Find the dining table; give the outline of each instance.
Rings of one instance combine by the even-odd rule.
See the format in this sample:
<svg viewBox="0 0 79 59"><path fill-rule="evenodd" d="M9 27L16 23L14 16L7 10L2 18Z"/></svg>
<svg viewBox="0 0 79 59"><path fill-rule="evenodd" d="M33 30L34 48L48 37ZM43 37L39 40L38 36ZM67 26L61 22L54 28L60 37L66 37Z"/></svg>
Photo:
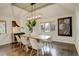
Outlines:
<svg viewBox="0 0 79 59"><path fill-rule="evenodd" d="M29 40L31 39L29 38L35 39L39 42L37 43L41 42L43 45L42 52L43 50L42 54L43 53L44 56L44 53L49 53L47 52L51 53L51 50L49 50L53 47L52 44L52 37L49 35L37 34L32 34L28 35L30 34L25 34L24 37L25 37Z"/></svg>
<svg viewBox="0 0 79 59"><path fill-rule="evenodd" d="M39 41L43 43L43 45L51 47L52 45L52 37L50 35L38 34L32 34L28 35L30 34L26 34L23 36L27 37L28 40L31 40L28 38L36 39L39 43Z"/></svg>

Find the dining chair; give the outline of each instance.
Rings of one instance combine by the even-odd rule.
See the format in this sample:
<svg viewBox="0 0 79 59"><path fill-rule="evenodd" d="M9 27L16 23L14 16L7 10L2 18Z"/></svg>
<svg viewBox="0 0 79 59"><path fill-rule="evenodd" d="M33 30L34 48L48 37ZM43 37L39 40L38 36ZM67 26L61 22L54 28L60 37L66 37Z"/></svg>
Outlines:
<svg viewBox="0 0 79 59"><path fill-rule="evenodd" d="M31 38L29 39L32 47L32 50L30 55L30 57L35 49L37 52L37 57L39 55L39 51L43 46L44 45L38 42L37 41L36 39Z"/></svg>
<svg viewBox="0 0 79 59"><path fill-rule="evenodd" d="M28 47L30 46L29 39L28 41L26 36L21 36L21 41L24 46L25 46L24 49L24 50L28 51Z"/></svg>
<svg viewBox="0 0 79 59"><path fill-rule="evenodd" d="M21 49L21 40L18 36L17 34L16 36L15 36L20 46Z"/></svg>

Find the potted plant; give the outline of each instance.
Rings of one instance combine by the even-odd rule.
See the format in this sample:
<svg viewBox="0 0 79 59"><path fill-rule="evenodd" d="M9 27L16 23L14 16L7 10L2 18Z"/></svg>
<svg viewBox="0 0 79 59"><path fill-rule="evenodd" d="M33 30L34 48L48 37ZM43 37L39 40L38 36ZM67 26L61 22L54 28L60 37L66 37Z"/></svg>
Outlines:
<svg viewBox="0 0 79 59"><path fill-rule="evenodd" d="M35 19L33 20L28 20L26 24L28 28L31 33L33 32L33 29L36 25L36 20Z"/></svg>

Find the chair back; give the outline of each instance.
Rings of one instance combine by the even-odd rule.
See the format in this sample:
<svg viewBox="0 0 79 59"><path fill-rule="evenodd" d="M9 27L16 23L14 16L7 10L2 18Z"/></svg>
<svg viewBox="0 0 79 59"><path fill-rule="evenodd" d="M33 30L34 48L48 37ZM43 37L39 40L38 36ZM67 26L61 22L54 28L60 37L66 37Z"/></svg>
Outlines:
<svg viewBox="0 0 79 59"><path fill-rule="evenodd" d="M21 41L24 45L28 45L29 42L27 41L27 37L21 36Z"/></svg>
<svg viewBox="0 0 79 59"><path fill-rule="evenodd" d="M30 39L30 43L33 49L39 49L39 47L38 43L36 39L30 38L29 41Z"/></svg>
<svg viewBox="0 0 79 59"><path fill-rule="evenodd" d="M21 42L21 40L18 36L17 34L16 37L16 38L18 42Z"/></svg>

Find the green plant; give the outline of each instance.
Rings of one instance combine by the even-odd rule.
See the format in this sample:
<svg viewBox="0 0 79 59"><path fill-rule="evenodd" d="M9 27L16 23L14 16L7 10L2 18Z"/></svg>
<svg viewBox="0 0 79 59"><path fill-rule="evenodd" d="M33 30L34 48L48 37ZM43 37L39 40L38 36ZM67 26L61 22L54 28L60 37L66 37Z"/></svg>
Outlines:
<svg viewBox="0 0 79 59"><path fill-rule="evenodd" d="M33 32L33 26L34 28L36 24L36 20L28 20L26 24L28 28L31 33Z"/></svg>

